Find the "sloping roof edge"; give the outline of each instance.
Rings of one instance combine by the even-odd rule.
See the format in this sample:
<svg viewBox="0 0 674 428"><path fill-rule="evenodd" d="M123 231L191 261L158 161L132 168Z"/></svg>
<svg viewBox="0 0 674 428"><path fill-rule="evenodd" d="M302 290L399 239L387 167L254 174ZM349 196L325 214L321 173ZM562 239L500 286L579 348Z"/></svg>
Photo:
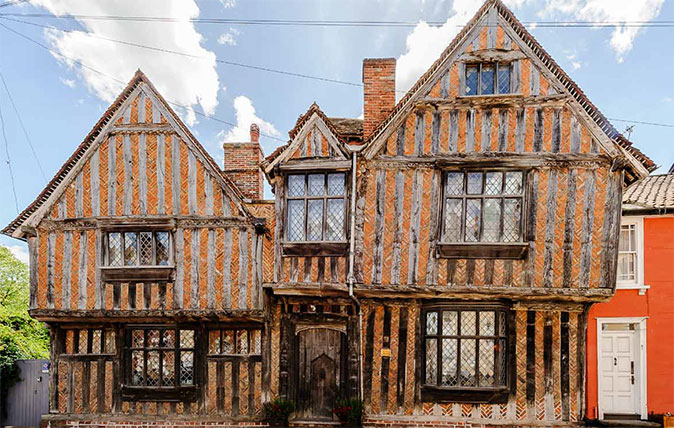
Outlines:
<svg viewBox="0 0 674 428"><path fill-rule="evenodd" d="M654 170L658 167L650 158L633 145L634 144L618 132L608 120L588 98L575 82L569 77L540 44L526 29L515 16L512 11L499 0L487 0L454 38L438 58L416 82L398 102L387 118L380 123L369 138L364 144L366 148L379 137L386 127L407 105L414 95L421 89L456 48L462 40L482 17L489 7L495 5L502 17L511 24L514 30L520 37L557 78L584 110L608 137L634 157L649 172Z"/></svg>
<svg viewBox="0 0 674 428"><path fill-rule="evenodd" d="M237 198L238 204L247 217L252 217L242 202L243 197L240 191L222 171L213 159L179 118L175 112L143 72L139 68L126 86L111 104L72 154L38 195L19 215L0 231L0 233L13 237L17 229L27 220L47 201L63 182L70 172L82 158L95 140L107 125L121 106L141 82L148 85L181 129L196 145L206 160L217 172Z"/></svg>

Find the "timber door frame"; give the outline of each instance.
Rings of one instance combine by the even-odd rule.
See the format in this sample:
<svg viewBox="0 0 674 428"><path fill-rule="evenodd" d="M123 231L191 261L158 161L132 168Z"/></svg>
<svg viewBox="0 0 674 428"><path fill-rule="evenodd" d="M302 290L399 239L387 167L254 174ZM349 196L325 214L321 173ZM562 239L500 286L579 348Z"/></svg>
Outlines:
<svg viewBox="0 0 674 428"><path fill-rule="evenodd" d="M604 411L602 407L602 392L601 381L602 365L601 360L602 338L602 326L605 324L630 323L639 325L635 332L635 343L638 347L635 351L635 356L638 360L636 365L639 370L635 374L636 378L635 385L639 388L635 398L639 399L639 406L635 406L639 411L641 420L646 420L648 416L647 405L647 370L646 325L647 317L603 317L597 319L597 399L598 419L604 419Z"/></svg>
<svg viewBox="0 0 674 428"><path fill-rule="evenodd" d="M339 360L335 362L340 366L339 370L340 376L337 380L338 384L335 400L341 399L344 394L348 393L348 361L348 324L347 320L324 321L312 320L311 317L293 319L293 334L292 353L294 361L291 361L289 365L292 369L292 380L289 385L293 399L297 404L299 399L301 386L299 377L300 365L299 351L300 343L300 334L305 331L312 330L328 330L336 332L340 334L340 349ZM305 420L305 418L301 418L298 420ZM318 418L315 420L322 420Z"/></svg>

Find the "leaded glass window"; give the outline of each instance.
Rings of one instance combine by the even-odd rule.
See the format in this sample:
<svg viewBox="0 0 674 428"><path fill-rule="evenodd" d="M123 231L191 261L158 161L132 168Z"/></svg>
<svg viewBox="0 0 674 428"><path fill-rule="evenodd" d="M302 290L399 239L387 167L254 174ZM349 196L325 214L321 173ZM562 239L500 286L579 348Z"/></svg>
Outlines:
<svg viewBox="0 0 674 428"><path fill-rule="evenodd" d="M511 65L504 63L480 63L467 65L465 69L465 82L464 95L478 95L507 94L511 93L511 87L510 83L511 75Z"/></svg>
<svg viewBox="0 0 674 428"><path fill-rule="evenodd" d="M139 326L126 329L125 347L127 362L127 385L134 387L148 387L168 389L195 385L195 354L196 344L195 330L171 327L157 326Z"/></svg>
<svg viewBox="0 0 674 428"><path fill-rule="evenodd" d="M287 209L286 240L291 241L345 241L346 185L346 177L344 173L325 173L297 174L289 175L287 181Z"/></svg>
<svg viewBox="0 0 674 428"><path fill-rule="evenodd" d="M507 351L508 347L507 328L507 311L501 308L473 307L443 307L441 308L429 308L423 311L422 325L424 330L424 353L424 383L428 386L450 389L473 388L496 388L508 386Z"/></svg>
<svg viewBox="0 0 674 428"><path fill-rule="evenodd" d="M171 237L168 231L122 231L107 233L106 262L106 266L120 267L125 266L129 267L138 266L167 266L171 264Z"/></svg>
<svg viewBox="0 0 674 428"><path fill-rule="evenodd" d="M522 218L524 175L522 171L450 171L445 174L444 197L444 226L442 239L444 243L499 243L522 242Z"/></svg>
<svg viewBox="0 0 674 428"><path fill-rule="evenodd" d="M223 329L209 330L209 355L237 356L244 357L252 357L261 355L261 349L262 333L261 329L251 328L229 328Z"/></svg>

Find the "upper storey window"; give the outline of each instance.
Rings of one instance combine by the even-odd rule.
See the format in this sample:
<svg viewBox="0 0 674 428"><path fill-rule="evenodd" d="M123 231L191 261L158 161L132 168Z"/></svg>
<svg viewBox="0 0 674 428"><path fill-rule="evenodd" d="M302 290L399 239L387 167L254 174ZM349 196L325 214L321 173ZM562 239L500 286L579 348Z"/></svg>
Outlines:
<svg viewBox="0 0 674 428"><path fill-rule="evenodd" d="M166 231L125 231L123 232L108 232L107 237L106 265L113 267L160 266L169 266L171 262L170 239L170 234Z"/></svg>
<svg viewBox="0 0 674 428"><path fill-rule="evenodd" d="M523 175L523 171L448 171L445 176L444 201L444 220L443 243L514 243L522 241Z"/></svg>
<svg viewBox="0 0 674 428"><path fill-rule="evenodd" d="M291 241L316 241L337 242L345 240L345 222L346 200L345 173L333 173L292 174L288 176L287 187L287 205L286 240Z"/></svg>
<svg viewBox="0 0 674 428"><path fill-rule="evenodd" d="M509 94L511 90L510 80L511 70L510 64L496 63L479 63L477 64L471 64L466 66L465 83L465 95L480 95L503 94Z"/></svg>

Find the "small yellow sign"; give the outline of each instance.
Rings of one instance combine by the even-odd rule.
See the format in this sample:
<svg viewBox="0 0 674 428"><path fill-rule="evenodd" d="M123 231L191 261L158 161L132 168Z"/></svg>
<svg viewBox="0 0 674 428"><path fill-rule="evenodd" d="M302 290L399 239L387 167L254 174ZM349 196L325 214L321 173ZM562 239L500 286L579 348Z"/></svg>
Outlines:
<svg viewBox="0 0 674 428"><path fill-rule="evenodd" d="M390 357L391 355L391 350L389 348L385 348L381 350L381 356L384 357Z"/></svg>

